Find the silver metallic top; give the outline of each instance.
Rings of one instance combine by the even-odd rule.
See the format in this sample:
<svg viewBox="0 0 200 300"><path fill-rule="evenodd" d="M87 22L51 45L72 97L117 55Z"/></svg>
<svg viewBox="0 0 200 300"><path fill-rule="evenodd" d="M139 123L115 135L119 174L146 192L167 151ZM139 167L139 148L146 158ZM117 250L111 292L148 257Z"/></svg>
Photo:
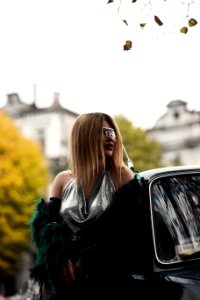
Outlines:
<svg viewBox="0 0 200 300"><path fill-rule="evenodd" d="M97 218L106 210L113 200L113 196L116 190L112 180L108 172L104 172L103 175L97 183L88 198L89 199L85 199L84 191L82 185L77 185L76 179L72 179L68 184L63 190L61 197L61 207L60 212L64 220L68 225L74 233L80 229L86 224Z"/></svg>

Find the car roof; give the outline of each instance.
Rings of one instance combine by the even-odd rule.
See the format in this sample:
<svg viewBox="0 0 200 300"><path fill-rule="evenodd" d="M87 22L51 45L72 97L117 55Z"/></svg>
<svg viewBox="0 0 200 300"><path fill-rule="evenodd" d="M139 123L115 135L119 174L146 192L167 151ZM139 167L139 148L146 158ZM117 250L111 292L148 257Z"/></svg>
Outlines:
<svg viewBox="0 0 200 300"><path fill-rule="evenodd" d="M182 166L171 166L158 168L146 170L146 171L139 172L140 176L149 181L157 177L164 176L173 175L193 173L200 172L200 165L186 165Z"/></svg>

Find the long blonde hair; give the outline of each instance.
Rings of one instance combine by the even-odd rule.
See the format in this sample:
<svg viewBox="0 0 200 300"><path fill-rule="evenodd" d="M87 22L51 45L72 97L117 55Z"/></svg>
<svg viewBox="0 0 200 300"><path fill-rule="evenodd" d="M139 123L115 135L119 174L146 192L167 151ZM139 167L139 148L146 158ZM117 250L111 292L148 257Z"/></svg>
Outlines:
<svg viewBox="0 0 200 300"><path fill-rule="evenodd" d="M76 120L72 129L71 140L71 165L72 175L76 178L79 183L81 182L86 183L98 176L108 167L107 164L102 141L103 137L103 131L102 129L104 120L108 122L109 126L115 130L117 143L116 142L114 151L112 157L109 158L109 169L113 170L118 173L120 177L121 170L123 163L123 155L122 138L118 127L114 120L107 114L98 112L96 113L89 113L80 115Z"/></svg>

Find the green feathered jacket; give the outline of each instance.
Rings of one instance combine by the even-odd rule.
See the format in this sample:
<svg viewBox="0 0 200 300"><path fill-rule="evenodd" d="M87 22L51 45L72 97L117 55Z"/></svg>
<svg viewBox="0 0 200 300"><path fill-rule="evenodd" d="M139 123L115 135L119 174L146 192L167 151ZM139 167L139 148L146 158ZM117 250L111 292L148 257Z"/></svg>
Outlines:
<svg viewBox="0 0 200 300"><path fill-rule="evenodd" d="M141 252L143 239L141 239L142 231L138 229L142 220L141 216L140 199L142 182L135 178L125 185L116 193L112 204L101 216L88 226L74 234L70 230L59 215L59 207L49 209L48 203L42 198L37 202L34 214L30 222L33 240L37 250L36 257L33 265L30 270L30 277L35 281L41 283L47 279L53 278L55 272L61 268L69 258L75 260L81 257L85 257L88 264L88 273L92 275L99 274L99 276L106 271L107 275L121 272L125 273L129 272L132 267L137 268L137 255Z"/></svg>

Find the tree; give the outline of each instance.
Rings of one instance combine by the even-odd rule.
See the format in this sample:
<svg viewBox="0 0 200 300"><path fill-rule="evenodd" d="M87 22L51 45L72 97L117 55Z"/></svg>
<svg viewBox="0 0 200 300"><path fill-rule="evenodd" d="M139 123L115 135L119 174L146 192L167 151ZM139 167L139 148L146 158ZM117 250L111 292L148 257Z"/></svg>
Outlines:
<svg viewBox="0 0 200 300"><path fill-rule="evenodd" d="M15 266L22 251L29 249L30 241L29 222L32 215L35 202L39 197L45 193L48 179L48 168L40 148L39 145L28 139L22 136L18 129L15 126L11 118L2 112L0 112L0 278L4 278L7 276L14 276L16 271Z"/></svg>
<svg viewBox="0 0 200 300"><path fill-rule="evenodd" d="M182 34L187 34L190 30L190 29L198 24L198 22L194 16L196 14L196 10L199 9L200 1L198 0L173 0L175 1L167 0L108 0L107 4L115 6L117 14L123 23L127 28L132 25L132 31L137 30L137 27L143 30L151 24L154 23L159 27L167 27L168 23L172 23L175 31L177 31ZM123 48L126 51L131 50L133 42L130 38L130 40L125 40ZM176 10L179 12L175 17L173 11ZM166 15L168 15L168 19L166 22ZM181 10L182 14L179 14ZM132 21L135 20L135 22Z"/></svg>
<svg viewBox="0 0 200 300"><path fill-rule="evenodd" d="M133 162L135 167L135 170L139 171L143 171L149 169L162 166L161 161L162 152L162 148L160 144L149 137L147 133L143 130L139 128L135 128L132 123L132 122L122 115L115 116L115 120L119 127L122 135L123 141L124 146L128 155ZM124 157L125 162L127 157Z"/></svg>

